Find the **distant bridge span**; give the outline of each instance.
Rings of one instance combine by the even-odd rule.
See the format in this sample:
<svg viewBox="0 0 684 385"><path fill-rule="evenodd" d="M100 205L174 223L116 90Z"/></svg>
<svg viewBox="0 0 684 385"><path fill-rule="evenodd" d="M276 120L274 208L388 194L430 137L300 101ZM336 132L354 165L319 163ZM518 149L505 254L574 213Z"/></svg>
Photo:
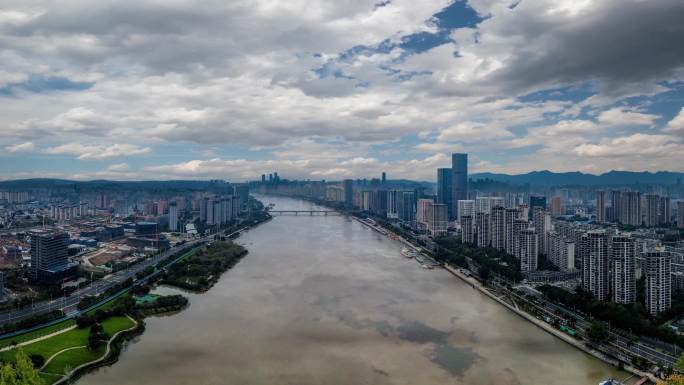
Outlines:
<svg viewBox="0 0 684 385"><path fill-rule="evenodd" d="M344 214L334 210L268 210L268 212L277 215L295 215L293 216L303 215L316 216L314 215L322 216L335 215L339 216Z"/></svg>

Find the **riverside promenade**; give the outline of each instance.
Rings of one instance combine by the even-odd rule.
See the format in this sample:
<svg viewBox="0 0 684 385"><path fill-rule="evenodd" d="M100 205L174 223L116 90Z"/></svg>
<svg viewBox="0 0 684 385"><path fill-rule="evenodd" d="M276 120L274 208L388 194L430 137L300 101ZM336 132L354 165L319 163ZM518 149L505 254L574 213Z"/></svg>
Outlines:
<svg viewBox="0 0 684 385"><path fill-rule="evenodd" d="M615 366L620 366L620 362L616 359L612 358L597 350L589 347L582 341L574 338L553 327L553 326L510 304L495 295L491 292L475 278L469 277L450 265L444 264L445 269L488 297L504 306L511 311L552 335L577 348L605 362ZM643 380L644 376L654 383L657 383L658 379L653 374L642 371L629 365L623 365L624 370L641 377Z"/></svg>

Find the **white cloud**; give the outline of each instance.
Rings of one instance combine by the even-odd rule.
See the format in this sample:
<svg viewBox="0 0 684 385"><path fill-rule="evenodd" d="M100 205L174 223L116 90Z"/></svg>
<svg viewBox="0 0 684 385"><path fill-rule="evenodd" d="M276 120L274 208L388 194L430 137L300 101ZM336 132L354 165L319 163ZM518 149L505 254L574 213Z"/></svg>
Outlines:
<svg viewBox="0 0 684 385"><path fill-rule="evenodd" d="M629 157L631 158L643 156L659 156L677 153L684 153L684 144L680 143L678 138L672 136L664 135L635 134L630 136L606 139L597 144L584 144L577 146L573 151L580 156L600 158Z"/></svg>
<svg viewBox="0 0 684 385"><path fill-rule="evenodd" d="M81 160L101 160L147 154L151 152L150 147L141 147L136 145L126 144L115 144L107 146L103 145L84 145L76 143L70 143L44 149L43 152L47 154L60 155L72 155Z"/></svg>
<svg viewBox="0 0 684 385"><path fill-rule="evenodd" d="M675 117L671 120L668 123L664 129L665 132L679 135L684 136L684 106Z"/></svg>
<svg viewBox="0 0 684 385"><path fill-rule="evenodd" d="M35 149L35 145L31 142L25 142L23 143L19 143L14 145L6 146L5 149L7 152L12 153L31 152Z"/></svg>

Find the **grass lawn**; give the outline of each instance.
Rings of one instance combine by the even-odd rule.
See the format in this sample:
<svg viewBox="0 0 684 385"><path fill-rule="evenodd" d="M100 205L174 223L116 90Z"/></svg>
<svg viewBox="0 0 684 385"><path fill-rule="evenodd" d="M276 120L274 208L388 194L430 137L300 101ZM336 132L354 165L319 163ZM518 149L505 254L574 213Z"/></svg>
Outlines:
<svg viewBox="0 0 684 385"><path fill-rule="evenodd" d="M67 320L51 326L27 333L13 337L0 340L0 348L8 346L14 341L20 343L34 339L72 326L75 324L75 320Z"/></svg>
<svg viewBox="0 0 684 385"><path fill-rule="evenodd" d="M21 347L27 355L35 354L39 354L47 360L58 352L68 348L77 347L77 348L65 351L58 354L53 358L44 370L43 377L46 381L46 384L50 384L58 380L60 375L84 363L90 362L100 358L104 353L107 347L103 346L95 351L90 351L83 347L88 345L88 337L90 333L90 328L80 329L76 328L50 338ZM134 322L128 318L123 316L117 316L106 319L102 323L105 332L112 336L118 332L129 328L133 326ZM13 361L16 350L12 350L0 353L0 359L4 361Z"/></svg>
<svg viewBox="0 0 684 385"><path fill-rule="evenodd" d="M43 373L62 375L66 374L70 370L84 363L93 361L101 357L105 353L106 347L104 345L95 351L91 351L86 348L78 348L69 350L59 354L43 369Z"/></svg>

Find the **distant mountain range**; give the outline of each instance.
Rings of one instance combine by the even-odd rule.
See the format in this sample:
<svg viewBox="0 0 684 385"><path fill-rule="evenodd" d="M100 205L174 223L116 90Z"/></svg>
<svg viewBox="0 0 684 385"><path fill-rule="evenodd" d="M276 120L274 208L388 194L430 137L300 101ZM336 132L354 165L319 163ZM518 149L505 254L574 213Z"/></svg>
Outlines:
<svg viewBox="0 0 684 385"><path fill-rule="evenodd" d="M524 174L514 175L491 173L476 173L469 176L472 180L483 179L490 179L501 182L520 185L526 184L535 185L591 185L595 186L604 185L623 185L646 184L674 184L681 183L684 179L684 173L679 172L659 171L654 173L648 172L612 171L599 175L587 174L580 172L571 172L557 173L546 170L542 171L535 171Z"/></svg>
<svg viewBox="0 0 684 385"><path fill-rule="evenodd" d="M515 175L496 173L476 173L468 175L471 180L488 179L513 185L524 185L553 186L576 185L602 186L646 184L676 184L684 182L684 173L667 171L649 172L612 171L599 175L588 174L580 172L571 172L557 173L544 170ZM179 180L157 181L111 181L107 180L77 181L58 179L45 179L37 178L33 179L12 180L0 181L0 188L84 188L88 189L105 188L111 188L134 189L138 188L167 189L190 189L221 188L222 184L217 184L207 180ZM388 183L421 184L433 185L435 182L420 182L400 179L398 180L388 180Z"/></svg>

